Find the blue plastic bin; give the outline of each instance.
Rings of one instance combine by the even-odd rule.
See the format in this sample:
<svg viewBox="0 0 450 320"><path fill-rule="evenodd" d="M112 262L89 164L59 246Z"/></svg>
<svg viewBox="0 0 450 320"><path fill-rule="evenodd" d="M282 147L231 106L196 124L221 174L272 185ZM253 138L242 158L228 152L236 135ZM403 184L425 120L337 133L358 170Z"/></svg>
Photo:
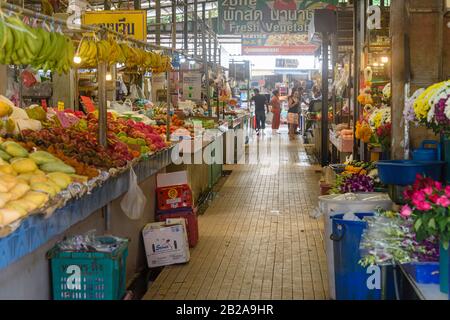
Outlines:
<svg viewBox="0 0 450 320"><path fill-rule="evenodd" d="M116 250L111 253L95 252L73 252L61 251L57 245L50 250L47 255L51 262L53 293L53 300L119 300L124 297L126 290L126 261L128 254L128 242L124 240ZM106 242L109 238L104 238Z"/></svg>
<svg viewBox="0 0 450 320"><path fill-rule="evenodd" d="M360 249L360 244L363 232L367 227L367 222L363 221L351 221L343 220L344 214L333 216L333 233L331 237L334 243L335 278L336 288L336 300L381 300L382 294L381 287L375 288L369 287L368 282L372 280L373 270L377 268L364 268L357 263L361 260ZM362 219L365 217L373 216L375 214L355 214L358 218ZM381 277L381 272L379 272L379 276ZM379 280L381 284L381 278Z"/></svg>
<svg viewBox="0 0 450 320"><path fill-rule="evenodd" d="M439 142L438 141L430 140L426 140L422 142L421 147L413 151L413 160L418 161L440 161L441 159L441 146ZM434 145L437 147L435 148L426 148L426 145Z"/></svg>
<svg viewBox="0 0 450 320"><path fill-rule="evenodd" d="M386 185L396 185L405 186L415 184L417 174L421 174L425 176L433 178L435 180L441 180L443 172L443 169L445 162L441 161L422 161L400 160L392 160L390 161L381 161L377 162L378 171L381 182Z"/></svg>
<svg viewBox="0 0 450 320"><path fill-rule="evenodd" d="M417 283L422 284L440 284L439 269L439 262L417 262L415 263L406 264L404 267Z"/></svg>

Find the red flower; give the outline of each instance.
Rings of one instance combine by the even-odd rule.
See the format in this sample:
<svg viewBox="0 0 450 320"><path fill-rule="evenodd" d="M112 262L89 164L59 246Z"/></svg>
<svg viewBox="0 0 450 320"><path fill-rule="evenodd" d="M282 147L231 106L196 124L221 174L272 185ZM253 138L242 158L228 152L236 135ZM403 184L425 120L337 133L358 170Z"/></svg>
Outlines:
<svg viewBox="0 0 450 320"><path fill-rule="evenodd" d="M441 196L437 201L436 203L441 206L446 208L450 206L450 200L445 196Z"/></svg>

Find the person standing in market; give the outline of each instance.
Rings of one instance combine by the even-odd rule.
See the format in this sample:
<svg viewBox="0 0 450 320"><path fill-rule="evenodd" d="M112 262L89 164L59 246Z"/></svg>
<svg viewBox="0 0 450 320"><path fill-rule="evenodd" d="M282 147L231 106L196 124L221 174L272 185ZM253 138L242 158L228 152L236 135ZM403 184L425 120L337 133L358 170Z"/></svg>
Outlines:
<svg viewBox="0 0 450 320"><path fill-rule="evenodd" d="M255 104L256 126L256 130L258 137L260 134L261 130L262 130L264 134L265 127L266 117L266 112L269 112L268 103L266 96L261 94L260 93L259 89L254 89L255 94L251 99Z"/></svg>
<svg viewBox="0 0 450 320"><path fill-rule="evenodd" d="M271 107L271 110L273 114L272 129L275 132L280 133L278 132L280 125L281 111L281 107L280 94L279 90L275 90L274 92L273 90L273 96L270 103Z"/></svg>
<svg viewBox="0 0 450 320"><path fill-rule="evenodd" d="M293 88L291 95L288 98L288 116L289 136L290 140L296 139L295 138L296 130L299 124L300 101L299 91L297 88Z"/></svg>

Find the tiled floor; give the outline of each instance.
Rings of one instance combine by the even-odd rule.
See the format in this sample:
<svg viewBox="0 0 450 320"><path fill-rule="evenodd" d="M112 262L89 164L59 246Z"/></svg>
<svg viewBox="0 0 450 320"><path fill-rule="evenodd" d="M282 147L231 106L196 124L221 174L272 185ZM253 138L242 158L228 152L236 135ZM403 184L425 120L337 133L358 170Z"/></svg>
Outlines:
<svg viewBox="0 0 450 320"><path fill-rule="evenodd" d="M318 194L318 181L320 174L316 173L317 167L309 164L306 152L299 141L289 141L286 133L282 133L279 151L280 165L269 164L237 165L227 167L232 173L205 214L199 217L200 240L196 248L191 250L191 260L188 264L165 267L151 287L143 299L327 299L326 259L323 242L323 221L309 218L309 213L316 206ZM277 139L268 134L258 139L252 137L251 146L268 146Z"/></svg>

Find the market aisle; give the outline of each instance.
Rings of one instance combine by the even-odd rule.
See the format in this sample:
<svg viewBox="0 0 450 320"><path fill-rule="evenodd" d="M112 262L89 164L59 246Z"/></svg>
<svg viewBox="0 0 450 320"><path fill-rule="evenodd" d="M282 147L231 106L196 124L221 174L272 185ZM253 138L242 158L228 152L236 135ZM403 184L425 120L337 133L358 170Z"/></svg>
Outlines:
<svg viewBox="0 0 450 320"><path fill-rule="evenodd" d="M309 217L309 213L317 204L319 174L314 171L318 168L309 164L307 154L299 141L289 142L287 134L282 134L280 149L280 166L275 169L266 164L252 165L238 165L227 167L232 173L205 214L199 217L200 238L199 243L191 252L191 260L188 264L165 267L143 299L327 299L326 259L324 250L322 233L323 227L322 220L316 220ZM271 136L270 134L258 139L261 146L271 143ZM255 136L250 143L258 143Z"/></svg>

